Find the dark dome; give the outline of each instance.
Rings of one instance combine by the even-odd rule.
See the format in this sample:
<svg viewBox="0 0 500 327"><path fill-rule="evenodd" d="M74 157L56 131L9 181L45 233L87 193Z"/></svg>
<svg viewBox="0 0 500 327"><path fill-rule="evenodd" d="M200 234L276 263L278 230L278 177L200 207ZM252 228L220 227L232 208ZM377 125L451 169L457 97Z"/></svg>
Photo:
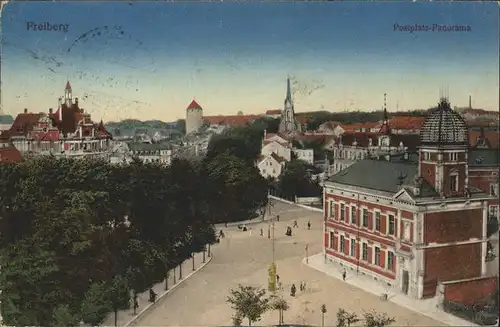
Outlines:
<svg viewBox="0 0 500 327"><path fill-rule="evenodd" d="M425 121L421 129L420 136L420 141L422 145L468 145L468 130L464 119L457 113L451 109L450 104L446 99L441 99L438 105L438 108L431 111Z"/></svg>

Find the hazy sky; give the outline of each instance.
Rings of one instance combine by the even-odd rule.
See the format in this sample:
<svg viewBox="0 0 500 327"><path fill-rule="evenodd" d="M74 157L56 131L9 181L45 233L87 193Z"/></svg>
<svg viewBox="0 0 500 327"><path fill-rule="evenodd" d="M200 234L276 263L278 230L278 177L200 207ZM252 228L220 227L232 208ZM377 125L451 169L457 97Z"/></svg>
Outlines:
<svg viewBox="0 0 500 327"><path fill-rule="evenodd" d="M289 74L296 80L296 111L359 109L363 111L382 107L384 91L388 94L388 110L426 108L436 104L442 87L447 87L452 105L465 106L471 93L474 106L498 111L499 88L498 35L499 20L497 4L481 2L438 3L380 2L230 3L104 2L15 2L7 4L2 13L3 44L2 77L3 112L16 114L27 108L35 112L57 107L57 98L62 94L67 78L71 81L74 96L78 96L84 108L92 114L94 119L114 120L127 118L172 120L185 117L185 109L194 97L203 106L205 115L246 113L261 113L270 108L281 108L285 95L286 79ZM394 30L394 24L405 25L470 25L470 32L414 32ZM35 31L28 29L28 23L45 24L68 24L68 31Z"/></svg>

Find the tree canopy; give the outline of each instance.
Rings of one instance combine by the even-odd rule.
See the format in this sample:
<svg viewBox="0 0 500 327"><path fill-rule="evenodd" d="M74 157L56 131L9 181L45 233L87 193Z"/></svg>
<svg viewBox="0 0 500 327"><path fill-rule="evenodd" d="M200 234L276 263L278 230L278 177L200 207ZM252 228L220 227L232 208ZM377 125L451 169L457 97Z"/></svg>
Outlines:
<svg viewBox="0 0 500 327"><path fill-rule="evenodd" d="M320 172L317 168L300 160L293 160L287 164L283 173L279 177L277 182L273 186L273 193L274 193L283 198L292 199L296 196L299 197L317 197L322 195L322 188L317 182L312 179L312 175L316 174Z"/></svg>
<svg viewBox="0 0 500 327"><path fill-rule="evenodd" d="M142 292L164 279L166 272L215 241L214 218L223 219L222 210L212 203L234 202L231 213L241 216L256 211L265 200L258 186L248 186L254 173L253 168L237 157L224 154L204 164L195 164L185 160L175 159L168 167L155 163L143 163L137 160L128 165L111 165L98 159L56 159L52 157L40 157L17 164L0 164L0 258L1 262L0 281L2 312L5 324L14 326L52 326L71 325L75 320L97 325L111 312L129 307L131 290ZM250 201L242 201L244 196L250 196Z"/></svg>

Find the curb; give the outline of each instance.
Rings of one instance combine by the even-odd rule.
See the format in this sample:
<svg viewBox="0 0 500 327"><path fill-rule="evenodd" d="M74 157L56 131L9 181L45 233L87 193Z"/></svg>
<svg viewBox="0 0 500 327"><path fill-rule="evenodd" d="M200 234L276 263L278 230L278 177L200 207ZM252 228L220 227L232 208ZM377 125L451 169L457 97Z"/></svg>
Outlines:
<svg viewBox="0 0 500 327"><path fill-rule="evenodd" d="M209 263L210 263L214 256L212 252L210 257L207 258L209 259L194 271L190 272L187 276L162 294L160 295L154 303L150 303L139 312L138 314L125 324L121 327L128 327L132 324L137 320L157 303L163 298L167 296L172 291L182 284L192 276L203 268Z"/></svg>

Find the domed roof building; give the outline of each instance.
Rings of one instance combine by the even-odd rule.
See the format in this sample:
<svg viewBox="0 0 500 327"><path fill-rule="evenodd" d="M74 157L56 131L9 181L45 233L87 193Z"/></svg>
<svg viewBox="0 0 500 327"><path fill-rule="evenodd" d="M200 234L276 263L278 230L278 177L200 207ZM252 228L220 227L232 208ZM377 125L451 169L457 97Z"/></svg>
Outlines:
<svg viewBox="0 0 500 327"><path fill-rule="evenodd" d="M422 127L420 137L422 146L442 146L451 145L468 146L468 130L465 121L458 113L451 109L450 103L448 102L446 98L442 98L439 103L437 108L430 112Z"/></svg>

